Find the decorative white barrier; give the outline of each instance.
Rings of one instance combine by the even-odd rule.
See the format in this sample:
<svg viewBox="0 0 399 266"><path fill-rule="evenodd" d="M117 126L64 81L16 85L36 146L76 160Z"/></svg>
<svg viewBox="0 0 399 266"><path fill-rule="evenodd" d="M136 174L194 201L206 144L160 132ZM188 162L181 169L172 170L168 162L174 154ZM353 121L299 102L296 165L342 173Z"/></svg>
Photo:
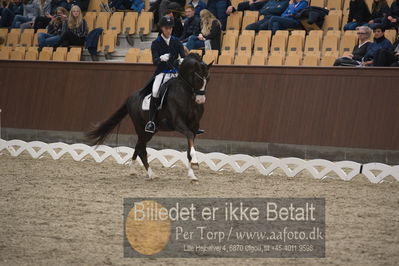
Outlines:
<svg viewBox="0 0 399 266"><path fill-rule="evenodd" d="M330 172L334 173L339 176L342 180L349 181L355 176L362 172L372 183L380 183L389 175L393 176L399 182L399 165L395 166L390 166L379 163L369 163L364 165L354 162L349 161L333 162L326 160L319 159L313 160L304 160L296 158L285 158L281 159L270 156L266 156L254 157L246 155L227 155L220 153L211 153L205 154L197 151L198 163L205 163L212 171L219 171L228 165L232 167L235 172L242 173L252 166L263 175L271 175L276 169L280 169L289 177L293 177L306 169L315 179L323 179L327 177ZM46 153L56 160L68 153L75 161L82 161L89 156L99 163L110 157L111 157L119 164L126 164L130 163L135 149L127 147L119 147L113 148L103 145L93 147L83 144L74 144L70 145L61 142L48 144L40 141L27 142L19 140L13 140L7 141L0 138L0 156L5 150L12 156L19 156L22 152L27 151L33 158L37 159L42 157ZM165 167L171 167L180 161L187 166L188 163L186 155L186 151L182 152L170 149L166 149L158 151L148 147L149 162L157 159ZM376 176L373 172L379 172Z"/></svg>

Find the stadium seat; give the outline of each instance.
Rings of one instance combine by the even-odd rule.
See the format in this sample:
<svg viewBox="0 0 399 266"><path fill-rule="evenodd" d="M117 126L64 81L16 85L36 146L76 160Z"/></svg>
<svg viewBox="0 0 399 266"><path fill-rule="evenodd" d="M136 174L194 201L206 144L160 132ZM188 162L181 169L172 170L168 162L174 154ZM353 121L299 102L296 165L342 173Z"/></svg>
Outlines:
<svg viewBox="0 0 399 266"><path fill-rule="evenodd" d="M340 43L340 50L339 55L342 56L351 53L354 47L357 43L357 39L355 35L349 35L349 34L343 36Z"/></svg>
<svg viewBox="0 0 399 266"><path fill-rule="evenodd" d="M320 54L320 41L318 36L316 35L308 35L305 42L305 54Z"/></svg>
<svg viewBox="0 0 399 266"><path fill-rule="evenodd" d="M396 35L396 30L394 29L388 29L384 32L386 33L384 34L387 39L391 41L392 45L396 40L398 38L396 37L397 33Z"/></svg>
<svg viewBox="0 0 399 266"><path fill-rule="evenodd" d="M138 61L138 56L140 55L133 53L127 53L125 56L125 62L128 63L137 63Z"/></svg>
<svg viewBox="0 0 399 266"><path fill-rule="evenodd" d="M237 42L237 38L235 35L226 33L223 37L222 50L222 54L226 54L226 53L234 55L235 54L235 50Z"/></svg>
<svg viewBox="0 0 399 266"><path fill-rule="evenodd" d="M0 49L0 60L9 60L10 58L10 51L6 49L2 49L1 51Z"/></svg>
<svg viewBox="0 0 399 266"><path fill-rule="evenodd" d="M339 40L341 36L341 30L331 30L326 32L326 36L333 35L337 36Z"/></svg>
<svg viewBox="0 0 399 266"><path fill-rule="evenodd" d="M108 30L104 32L102 39L102 49L106 55L115 51L117 39L117 35L116 31L110 30Z"/></svg>
<svg viewBox="0 0 399 266"><path fill-rule="evenodd" d="M4 46L6 44L8 32L8 28L0 28L0 37L2 37L4 39L5 43L1 45L0 46Z"/></svg>
<svg viewBox="0 0 399 266"><path fill-rule="evenodd" d="M38 52L37 48L35 47L29 47L28 50L25 55L25 60L38 60L39 53Z"/></svg>
<svg viewBox="0 0 399 266"><path fill-rule="evenodd" d="M329 66L333 66L334 63L337 57L335 56L329 55L325 55L327 56L323 56L321 62L320 66L329 67Z"/></svg>
<svg viewBox="0 0 399 266"><path fill-rule="evenodd" d="M151 50L149 49L146 49L142 50L142 51L139 56L138 63L152 63L152 57Z"/></svg>
<svg viewBox="0 0 399 266"><path fill-rule="evenodd" d="M250 16L244 16L243 19L242 25L242 29L245 30L248 25L254 23L258 21L258 17Z"/></svg>
<svg viewBox="0 0 399 266"><path fill-rule="evenodd" d="M137 22L137 29L140 35L146 35L150 34L152 29L153 23L153 13L151 12L141 12Z"/></svg>
<svg viewBox="0 0 399 266"><path fill-rule="evenodd" d="M302 65L305 66L318 66L319 62L319 56L315 54L308 54L304 56Z"/></svg>
<svg viewBox="0 0 399 266"><path fill-rule="evenodd" d="M66 60L67 61L71 62L80 61L80 58L81 54L77 52L69 51L67 55Z"/></svg>
<svg viewBox="0 0 399 266"><path fill-rule="evenodd" d="M85 20L87 24L89 32L90 31L94 29L94 27L96 20L97 16L97 12L86 12L85 16L84 17Z"/></svg>
<svg viewBox="0 0 399 266"><path fill-rule="evenodd" d="M223 65L231 65L233 63L234 55L230 54L223 54L219 56L218 60L218 64Z"/></svg>
<svg viewBox="0 0 399 266"><path fill-rule="evenodd" d="M95 24L95 28L102 28L103 30L107 30L108 28L110 17L110 13L106 12L99 12L97 17L96 20Z"/></svg>
<svg viewBox="0 0 399 266"><path fill-rule="evenodd" d="M138 13L136 12L127 12L123 21L123 33L131 35L131 34L135 34L138 17Z"/></svg>
<svg viewBox="0 0 399 266"><path fill-rule="evenodd" d="M286 52L287 38L285 35L279 35L275 34L273 38L271 44L271 54L273 55L277 54L281 54L285 55Z"/></svg>
<svg viewBox="0 0 399 266"><path fill-rule="evenodd" d="M291 32L291 36L297 36L297 35L302 37L302 46L304 46L304 44L306 36L306 31L304 30L294 30Z"/></svg>
<svg viewBox="0 0 399 266"><path fill-rule="evenodd" d="M114 12L111 16L109 22L109 26L108 30L110 30L114 31L118 34L120 34L122 31L122 23L124 15L124 13L122 12Z"/></svg>
<svg viewBox="0 0 399 266"><path fill-rule="evenodd" d="M328 35L327 37L326 35L323 41L323 43L322 54L324 55L327 53L337 52L338 50L338 37L334 35Z"/></svg>
<svg viewBox="0 0 399 266"><path fill-rule="evenodd" d="M289 31L287 30L277 30L275 34L276 35L281 35L285 36L286 40L288 39L289 35Z"/></svg>
<svg viewBox="0 0 399 266"><path fill-rule="evenodd" d="M203 50L199 49L193 49L192 51L191 49L189 53L195 53L201 56L202 56L203 52Z"/></svg>
<svg viewBox="0 0 399 266"><path fill-rule="evenodd" d="M238 54L245 54L251 56L252 52L253 42L253 37L250 35L240 35L238 43Z"/></svg>
<svg viewBox="0 0 399 266"><path fill-rule="evenodd" d="M66 47L58 47L57 49L56 47L56 51L53 53L53 57L52 60L55 61L65 61L67 56L68 50Z"/></svg>
<svg viewBox="0 0 399 266"><path fill-rule="evenodd" d="M38 37L39 33L47 33L47 29L38 29L34 35L33 40L33 44L31 45L37 47L38 45Z"/></svg>
<svg viewBox="0 0 399 266"><path fill-rule="evenodd" d="M231 5L235 8L236 8L237 10L238 4L242 2L242 0L231 0Z"/></svg>
<svg viewBox="0 0 399 266"><path fill-rule="evenodd" d="M303 37L300 35L291 35L288 41L288 54L296 54L301 55L303 54L303 50L304 42Z"/></svg>
<svg viewBox="0 0 399 266"><path fill-rule="evenodd" d="M14 50L16 51L12 51L10 54L10 60L24 60L25 56L25 52L23 52L20 50Z"/></svg>
<svg viewBox="0 0 399 266"><path fill-rule="evenodd" d="M322 7L322 8L326 7L325 2L324 0L311 0L310 4L311 6Z"/></svg>
<svg viewBox="0 0 399 266"><path fill-rule="evenodd" d="M342 10L342 0L328 0L327 3L327 9L332 10Z"/></svg>
<svg viewBox="0 0 399 266"><path fill-rule="evenodd" d="M51 53L49 49L44 49L48 47L44 47L43 50L40 52L39 57L39 61L48 61L52 60L52 57L53 53L51 49Z"/></svg>
<svg viewBox="0 0 399 266"><path fill-rule="evenodd" d="M266 65L271 66L281 66L283 65L284 57L282 54L277 54L269 56L268 60L268 64Z"/></svg>
<svg viewBox="0 0 399 266"><path fill-rule="evenodd" d="M251 56L247 54L238 54L237 56L236 54L234 61L234 65L248 65L250 61Z"/></svg>
<svg viewBox="0 0 399 266"><path fill-rule="evenodd" d="M242 19L243 12L241 11L236 11L238 12L231 13L228 17L227 19L226 30L239 30L241 29Z"/></svg>
<svg viewBox="0 0 399 266"><path fill-rule="evenodd" d="M90 0L89 6L88 7L88 11L101 11L100 4L104 2L104 3L108 3L108 1L106 0Z"/></svg>
<svg viewBox="0 0 399 266"><path fill-rule="evenodd" d="M18 29L12 29L12 30L7 36L7 46L17 46L19 44L20 38L20 30Z"/></svg>
<svg viewBox="0 0 399 266"><path fill-rule="evenodd" d="M264 66L266 62L266 56L261 54L256 54L258 55L253 55L251 58L250 65L253 65Z"/></svg>
<svg viewBox="0 0 399 266"><path fill-rule="evenodd" d="M337 14L330 14L326 16L324 21L323 28L324 31L335 30L340 30L341 28L341 16L340 16Z"/></svg>
<svg viewBox="0 0 399 266"><path fill-rule="evenodd" d="M20 46L27 47L29 47L33 45L34 29L25 29L22 33L20 39Z"/></svg>
<svg viewBox="0 0 399 266"><path fill-rule="evenodd" d="M242 30L241 36L242 35L247 35L251 36L254 41L255 37L255 31L253 30Z"/></svg>
<svg viewBox="0 0 399 266"><path fill-rule="evenodd" d="M203 55L203 60L206 64L210 64L212 61L215 64L219 63L218 62L219 51L217 50L206 50L204 56Z"/></svg>
<svg viewBox="0 0 399 266"><path fill-rule="evenodd" d="M303 56L299 55L291 54L293 55L288 55L285 59L285 64L283 65L288 66L299 66L301 62L300 62L302 57Z"/></svg>
<svg viewBox="0 0 399 266"><path fill-rule="evenodd" d="M268 55L269 51L270 37L266 34L259 34L255 37L254 48L254 54L258 55L260 54L264 55Z"/></svg>

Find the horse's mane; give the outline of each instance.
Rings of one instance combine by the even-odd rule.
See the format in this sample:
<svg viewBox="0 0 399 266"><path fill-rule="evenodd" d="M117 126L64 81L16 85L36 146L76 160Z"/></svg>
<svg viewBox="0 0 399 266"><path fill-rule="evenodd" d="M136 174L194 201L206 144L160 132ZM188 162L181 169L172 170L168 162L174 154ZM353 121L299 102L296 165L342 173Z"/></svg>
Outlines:
<svg viewBox="0 0 399 266"><path fill-rule="evenodd" d="M182 77L187 77L187 75L191 75L194 70L194 68L196 64L200 64L202 61L201 57L198 54L194 53L189 53L184 59L183 63L180 65L179 70L180 75L184 76Z"/></svg>

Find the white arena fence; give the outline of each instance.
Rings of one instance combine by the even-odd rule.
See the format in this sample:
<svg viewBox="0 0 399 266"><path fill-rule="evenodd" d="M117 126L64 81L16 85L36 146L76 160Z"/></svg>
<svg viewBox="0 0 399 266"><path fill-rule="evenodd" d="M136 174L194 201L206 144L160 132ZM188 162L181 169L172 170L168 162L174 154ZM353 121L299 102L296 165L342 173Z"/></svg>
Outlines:
<svg viewBox="0 0 399 266"><path fill-rule="evenodd" d="M383 182L385 177L392 176L399 182L399 165L391 166L380 163L373 163L361 164L356 162L348 161L333 162L321 159L307 160L296 158L278 158L270 156L265 156L255 157L241 154L235 155L228 155L221 153L205 153L197 152L198 162L206 164L212 171L221 171L224 167L229 166L237 173L243 173L249 168L255 168L261 175L270 175L279 168L289 177L294 177L306 169L315 179L323 179L328 177L332 172L347 182L360 173L364 174L370 182L375 183ZM47 154L56 161L68 153L75 161L82 161L91 157L95 162L100 163L110 157L114 159L118 164L129 164L134 152L133 148L123 146L114 148L103 145L93 147L83 144L67 144L60 142L47 144L39 141L26 142L21 140L6 140L0 139L0 155L7 152L12 156L16 157L27 151L33 159L38 159ZM165 167L169 168L180 162L187 166L188 163L186 150L182 152L170 149L158 150L147 148L149 162L157 160Z"/></svg>

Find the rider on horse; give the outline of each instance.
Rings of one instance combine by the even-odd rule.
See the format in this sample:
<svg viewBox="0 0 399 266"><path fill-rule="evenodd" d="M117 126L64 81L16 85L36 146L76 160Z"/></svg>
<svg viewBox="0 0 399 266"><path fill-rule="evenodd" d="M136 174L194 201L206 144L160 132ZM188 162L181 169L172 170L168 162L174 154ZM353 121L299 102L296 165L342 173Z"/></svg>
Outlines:
<svg viewBox="0 0 399 266"><path fill-rule="evenodd" d="M159 93L160 86L173 77L177 77L177 72L176 67L172 64L180 57L180 61L185 57L184 48L180 41L178 39L171 35L174 24L173 18L164 15L159 22L159 27L162 33L152 43L151 48L153 60L153 64L157 66L154 76L155 76L152 88L152 95L150 103L149 120L145 127L145 131L151 133L155 133L156 128L154 122L160 100Z"/></svg>

